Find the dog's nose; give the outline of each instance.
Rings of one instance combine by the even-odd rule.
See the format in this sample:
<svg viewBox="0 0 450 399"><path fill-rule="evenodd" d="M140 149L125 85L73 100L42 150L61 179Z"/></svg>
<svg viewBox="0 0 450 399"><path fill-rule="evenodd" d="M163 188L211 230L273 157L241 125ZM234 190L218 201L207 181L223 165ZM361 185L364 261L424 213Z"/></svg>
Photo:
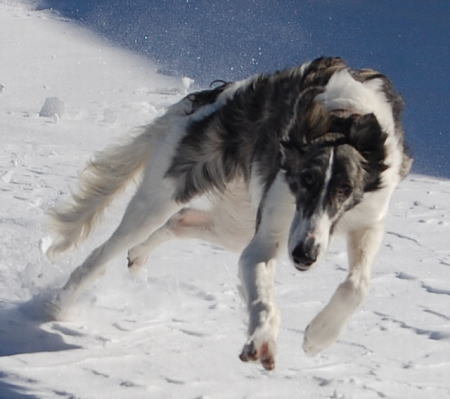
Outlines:
<svg viewBox="0 0 450 399"><path fill-rule="evenodd" d="M292 258L296 265L302 266L306 266L308 267L312 265L317 259L319 251L319 245L315 244L314 240L308 240L303 243L299 244L292 252Z"/></svg>

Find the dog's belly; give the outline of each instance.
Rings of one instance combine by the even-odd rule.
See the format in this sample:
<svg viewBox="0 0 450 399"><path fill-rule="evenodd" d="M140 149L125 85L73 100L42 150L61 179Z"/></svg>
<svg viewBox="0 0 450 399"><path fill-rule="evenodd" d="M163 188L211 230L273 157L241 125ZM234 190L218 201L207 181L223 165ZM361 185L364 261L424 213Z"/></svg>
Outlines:
<svg viewBox="0 0 450 399"><path fill-rule="evenodd" d="M241 180L237 180L230 183L224 193L219 194L209 197L211 217L212 217L212 230L217 242L224 247L232 251L241 251L245 248L252 238L255 232L256 208L251 200L247 185Z"/></svg>

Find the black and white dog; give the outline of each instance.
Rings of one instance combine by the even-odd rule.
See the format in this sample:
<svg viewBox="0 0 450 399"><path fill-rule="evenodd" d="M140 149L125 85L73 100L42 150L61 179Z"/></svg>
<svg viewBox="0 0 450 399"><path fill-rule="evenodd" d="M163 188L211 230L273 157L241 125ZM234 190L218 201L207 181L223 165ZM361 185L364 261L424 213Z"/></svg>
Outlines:
<svg viewBox="0 0 450 399"><path fill-rule="evenodd" d="M143 264L151 250L164 241L176 238L199 238L217 243L229 249L241 251L239 270L249 314L248 338L239 357L244 361L259 360L266 369L273 369L275 362L275 344L279 327L279 313L275 304L273 282L276 260L286 247L297 270L306 271L326 252L330 236L339 231L347 236L349 269L348 277L339 286L329 302L307 327L302 348L309 354L316 354L334 342L346 322L367 294L371 266L383 236L383 224L393 190L410 169L412 159L406 155L401 120L402 100L385 76L370 69L351 70L341 58L320 58L304 65L272 74L255 76L239 82L225 83L216 88L191 94L169 108L166 113L122 145L100 152L81 175L79 190L65 206L54 211L53 216L58 237L47 252L52 255L72 247L88 235L95 221L116 194L137 175L141 176L141 182L118 228L107 241L92 252L50 302L54 317L76 299L85 284L101 273L109 260L122 251L129 250L129 266L133 269ZM193 208L192 202L200 197L209 198L209 210Z"/></svg>

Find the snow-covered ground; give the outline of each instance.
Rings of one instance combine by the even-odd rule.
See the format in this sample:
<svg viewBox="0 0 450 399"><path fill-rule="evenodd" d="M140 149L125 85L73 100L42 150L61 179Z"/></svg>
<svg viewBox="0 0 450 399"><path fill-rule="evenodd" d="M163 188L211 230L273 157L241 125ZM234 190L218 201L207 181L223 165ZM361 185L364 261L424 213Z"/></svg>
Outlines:
<svg viewBox="0 0 450 399"><path fill-rule="evenodd" d="M43 11L34 11L11 1L0 1L0 92L0 398L190 398L194 399L279 398L450 398L450 181L412 174L398 189L391 208L385 239L374 269L372 289L368 299L335 345L315 358L307 358L300 348L306 324L328 299L345 274L346 261L342 243L335 242L325 262L310 273L299 273L285 260L279 266L276 283L282 318L277 368L269 373L257 365L241 363L237 357L245 336L245 313L237 288L237 256L202 242L171 242L156 250L145 271L135 277L128 275L125 254L110 264L107 274L82 299L66 322L35 322L29 306L22 312L23 304L63 282L85 254L109 234L118 222L131 189L109 210L104 222L88 242L52 265L41 252L47 238L45 211L68 193L84 163L92 154L134 127L147 123L184 94L187 80L157 75L157 66L105 42L69 22ZM39 112L47 97L57 97L66 104L62 117L38 117Z"/></svg>

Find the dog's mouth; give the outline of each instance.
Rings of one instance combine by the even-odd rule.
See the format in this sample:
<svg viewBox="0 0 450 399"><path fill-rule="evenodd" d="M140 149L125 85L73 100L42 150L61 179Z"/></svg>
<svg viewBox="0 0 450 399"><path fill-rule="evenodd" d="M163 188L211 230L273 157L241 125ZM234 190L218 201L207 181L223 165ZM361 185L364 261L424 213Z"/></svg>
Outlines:
<svg viewBox="0 0 450 399"><path fill-rule="evenodd" d="M308 263L310 262L304 263L298 263L294 262L294 266L297 270L302 271L302 272L307 271L313 266L315 262Z"/></svg>
<svg viewBox="0 0 450 399"><path fill-rule="evenodd" d="M308 239L303 241L295 247L291 254L291 259L296 269L300 271L306 271L310 269L317 261L319 257L320 251L320 246L314 239Z"/></svg>

